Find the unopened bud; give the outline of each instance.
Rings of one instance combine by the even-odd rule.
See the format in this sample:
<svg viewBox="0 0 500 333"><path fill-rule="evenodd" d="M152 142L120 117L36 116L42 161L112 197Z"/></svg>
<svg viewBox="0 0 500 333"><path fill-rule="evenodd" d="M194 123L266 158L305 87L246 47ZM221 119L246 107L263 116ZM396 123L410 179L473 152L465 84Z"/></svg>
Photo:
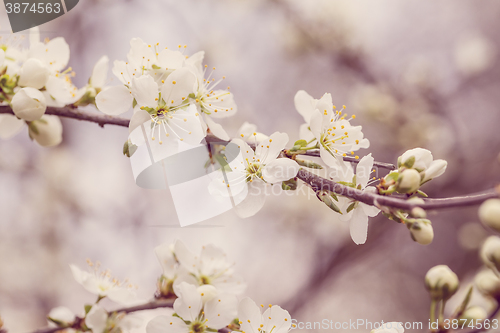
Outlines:
<svg viewBox="0 0 500 333"><path fill-rule="evenodd" d="M414 241L422 245L426 245L430 244L433 240L434 236L434 234L432 226L430 222L418 221L412 223L409 229L410 229L411 236Z"/></svg>
<svg viewBox="0 0 500 333"><path fill-rule="evenodd" d="M414 218L426 218L426 213L424 209L420 207L414 207L410 212L410 216Z"/></svg>
<svg viewBox="0 0 500 333"><path fill-rule="evenodd" d="M500 199L489 199L482 203L479 209L479 218L483 224L496 230L496 231L500 231Z"/></svg>
<svg viewBox="0 0 500 333"><path fill-rule="evenodd" d="M446 300L453 296L457 290L459 285L459 281L457 276L448 266L444 265L439 265L430 269L427 273L425 277L425 285L430 294L432 299L437 300Z"/></svg>
<svg viewBox="0 0 500 333"><path fill-rule="evenodd" d="M486 310L481 307L477 306L473 306L466 309L460 318L466 320L465 326L469 324L470 323L474 323L474 325L478 322L476 321L481 321L487 318L488 314L487 314Z"/></svg>
<svg viewBox="0 0 500 333"><path fill-rule="evenodd" d="M480 293L487 296L490 296L496 299L500 299L500 280L492 270L488 269L482 271L477 274L474 280L476 286Z"/></svg>
<svg viewBox="0 0 500 333"><path fill-rule="evenodd" d="M45 97L42 92L36 89L29 87L25 87L27 88L22 88L16 93L12 99L11 103L12 109L15 115L19 118L28 121L33 121L41 118L45 112L47 106Z"/></svg>
<svg viewBox="0 0 500 333"><path fill-rule="evenodd" d="M418 171L414 169L406 169L399 175L398 180L396 186L396 190L400 193L414 193L419 189L420 185L421 179L420 175Z"/></svg>
<svg viewBox="0 0 500 333"><path fill-rule="evenodd" d="M326 191L323 191L318 194L317 193L318 198L324 202L329 208L336 212L340 214L342 214L341 210L338 207L334 202L334 200L330 194Z"/></svg>
<svg viewBox="0 0 500 333"><path fill-rule="evenodd" d="M490 236L485 241L482 246L480 255L483 262L486 266L500 270L500 237L496 236Z"/></svg>
<svg viewBox="0 0 500 333"><path fill-rule="evenodd" d="M52 115L44 115L40 120L32 121L29 125L29 136L33 139L39 144L46 147L58 145L62 140L62 125L59 117Z"/></svg>

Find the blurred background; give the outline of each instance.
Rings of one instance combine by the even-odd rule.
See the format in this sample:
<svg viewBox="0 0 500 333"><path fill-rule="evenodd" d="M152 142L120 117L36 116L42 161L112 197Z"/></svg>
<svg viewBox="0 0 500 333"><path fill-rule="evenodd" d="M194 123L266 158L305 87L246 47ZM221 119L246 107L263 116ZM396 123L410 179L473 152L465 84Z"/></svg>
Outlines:
<svg viewBox="0 0 500 333"><path fill-rule="evenodd" d="M232 211L193 227L180 229L169 192L142 189L135 185L128 159L122 155L123 142L127 139L127 129L63 119L64 139L60 147L44 149L29 140L26 130L10 141L0 141L0 313L9 332L26 332L46 325L45 315L55 306L65 305L79 315L94 298L72 279L69 263L85 267L85 259L98 260L115 275L138 285L141 298L152 298L161 269L152 250L159 244L181 239L195 252L209 242L224 249L248 284L246 294L259 303L280 305L299 321L350 320L427 322L430 300L422 282L425 274L433 265L446 264L458 274L464 289L480 266L477 249L489 232L478 223L477 207L448 210L431 214L436 238L429 247L413 243L405 226L379 216L370 220L368 243L357 247L349 237L348 226L321 202L304 194L269 197L263 210L253 217L242 221ZM222 122L233 137L244 120L256 124L261 133L288 132L292 140L298 139L298 128L304 119L294 109L293 96L302 88L317 98L330 91L337 106L345 104L372 143L369 150L378 161L395 163L398 156L409 148L423 147L449 162L447 173L423 188L432 198L459 195L488 189L500 181L500 124L499 2L494 0L475 1L367 0L212 0L154 1L82 0L74 10L54 21L41 26L42 37L65 37L71 48L70 64L76 72L76 86L85 86L95 61L105 54L112 60L125 60L131 37L171 47L187 44L187 55L205 49L207 65L218 67L214 75L226 76L239 108L237 115ZM8 30L7 18L2 6L0 22L2 31ZM471 303L491 307L490 303L475 294ZM109 86L120 82L109 73Z"/></svg>

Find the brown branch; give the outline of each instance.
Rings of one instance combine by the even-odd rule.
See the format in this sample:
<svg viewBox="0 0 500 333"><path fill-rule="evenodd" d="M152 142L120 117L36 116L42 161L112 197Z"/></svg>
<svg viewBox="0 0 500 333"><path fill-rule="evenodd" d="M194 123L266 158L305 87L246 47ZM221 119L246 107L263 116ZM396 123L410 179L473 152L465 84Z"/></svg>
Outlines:
<svg viewBox="0 0 500 333"><path fill-rule="evenodd" d="M168 300L155 300L141 305L121 308L114 310L108 312L109 315L116 313L131 313L135 312L155 309L162 308L173 307L174 299L170 299ZM69 328L79 329L84 322L84 318L77 317L71 327L61 328L61 327L38 329L32 333L53 333L65 330ZM218 331L220 333L228 333L232 331L227 328L223 328Z"/></svg>
<svg viewBox="0 0 500 333"><path fill-rule="evenodd" d="M408 203L405 199L371 193L359 190L339 184L331 180L324 178L302 168L297 177L315 189L322 190L327 190L370 205L391 207L406 210L410 210L416 207L421 207L427 210L477 205L490 198L499 198L499 191L491 190L486 192L457 197L436 199L424 199L425 204ZM96 123L102 127L105 125L114 125L128 127L129 120L124 118L114 117L86 112L82 112L75 108L70 106L60 108L48 107L46 114L48 114ZM380 162L374 162L375 166L392 170L396 168L394 165ZM221 144L228 143L209 135L206 138L207 143L219 143ZM12 109L8 106L0 106L0 113L9 114L13 114ZM307 151L305 155L312 156L319 156L319 151ZM360 161L351 157L344 157L345 161L357 163Z"/></svg>

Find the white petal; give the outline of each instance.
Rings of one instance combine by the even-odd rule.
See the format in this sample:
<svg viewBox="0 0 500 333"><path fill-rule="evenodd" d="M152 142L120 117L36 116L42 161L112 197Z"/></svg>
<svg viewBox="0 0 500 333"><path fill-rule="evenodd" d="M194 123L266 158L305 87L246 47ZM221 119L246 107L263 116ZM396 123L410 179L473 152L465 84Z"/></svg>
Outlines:
<svg viewBox="0 0 500 333"><path fill-rule="evenodd" d="M359 203L360 208L362 209L367 216L372 217L373 217L379 214L380 213L380 209L375 206L368 205L363 203Z"/></svg>
<svg viewBox="0 0 500 333"><path fill-rule="evenodd" d="M310 123L311 117L314 110L315 101L313 97L303 90L299 90L296 94L294 98L295 107L298 112L303 116L305 122L308 124Z"/></svg>
<svg viewBox="0 0 500 333"><path fill-rule="evenodd" d="M197 272L196 267L197 267L196 262L197 264L196 256L186 247L184 243L179 240L177 240L174 246L174 249L175 255L179 261L182 266L190 272L192 273L196 273Z"/></svg>
<svg viewBox="0 0 500 333"><path fill-rule="evenodd" d="M39 29L38 27L34 27L29 30L29 39L30 49L35 47L36 46L40 43L40 34Z"/></svg>
<svg viewBox="0 0 500 333"><path fill-rule="evenodd" d="M197 117L196 106L191 104L187 109L178 109L172 117L172 119L168 119L167 131L172 138L176 138L189 144L195 145L200 143L204 139L205 135L202 128L199 114Z"/></svg>
<svg viewBox="0 0 500 333"><path fill-rule="evenodd" d="M321 137L321 131L323 119L323 115L317 110L316 110L312 113L310 121L310 129L313 134L313 136L317 139Z"/></svg>
<svg viewBox="0 0 500 333"><path fill-rule="evenodd" d="M132 66L128 64L124 61L115 60L113 64L112 72L123 84L130 85L132 80L130 76L131 76L130 72L133 72Z"/></svg>
<svg viewBox="0 0 500 333"><path fill-rule="evenodd" d="M244 122L237 131L238 135L244 135L241 137L248 137L252 135L253 133L257 132L257 127L255 124L247 123L249 122Z"/></svg>
<svg viewBox="0 0 500 333"><path fill-rule="evenodd" d="M188 58L185 62L187 66L191 68L196 75L199 80L203 80L203 76L204 72L202 65L204 57L204 51L199 51Z"/></svg>
<svg viewBox="0 0 500 333"><path fill-rule="evenodd" d="M210 107L211 112L210 116L217 118L223 118L228 117L234 115L237 111L237 106L234 100L234 95L226 90L216 90L210 98L206 98L211 106Z"/></svg>
<svg viewBox="0 0 500 333"><path fill-rule="evenodd" d="M125 305L132 304L133 304L138 300L135 290L131 289L132 288L120 287L116 287L118 288L113 288L108 291L107 293L107 297L111 300L117 303Z"/></svg>
<svg viewBox="0 0 500 333"><path fill-rule="evenodd" d="M157 84L151 76L147 75L143 75L137 79L133 78L131 91L139 107L145 107L154 108L158 107L158 103L159 93Z"/></svg>
<svg viewBox="0 0 500 333"><path fill-rule="evenodd" d="M35 120L29 128L30 135L36 142L42 146L47 147L56 146L62 142L62 135L63 129L62 124L58 116L52 115L43 115L40 120ZM36 126L36 130L32 129Z"/></svg>
<svg viewBox="0 0 500 333"><path fill-rule="evenodd" d="M196 78L194 74L187 68L181 68L174 71L170 74L161 88L162 97L168 107L176 106L188 100L188 96L195 91Z"/></svg>
<svg viewBox="0 0 500 333"><path fill-rule="evenodd" d="M204 310L205 314L205 318L207 319L206 325L211 328L216 329L220 329L228 325L231 321L235 319L237 315L237 309L238 305L237 298L233 295L227 294L223 294L214 298L210 301L206 303Z"/></svg>
<svg viewBox="0 0 500 333"><path fill-rule="evenodd" d="M368 229L368 217L360 207L355 208L350 221L350 232L352 240L357 244L363 244L366 242Z"/></svg>
<svg viewBox="0 0 500 333"><path fill-rule="evenodd" d="M94 304L85 319L85 324L91 329L93 333L103 333L106 328L107 321L108 317L107 311L99 306L100 305Z"/></svg>
<svg viewBox="0 0 500 333"><path fill-rule="evenodd" d="M127 58L131 64L132 63L139 65L143 65L149 69L156 59L155 53L152 47L144 42L139 38L133 38L130 42L131 47L129 53L127 54Z"/></svg>
<svg viewBox="0 0 500 333"><path fill-rule="evenodd" d="M173 51L169 49L164 49L159 53L158 60L158 66L165 70L174 70L182 67L184 63L185 59L185 57L181 52L177 51Z"/></svg>
<svg viewBox="0 0 500 333"><path fill-rule="evenodd" d="M89 82L93 87L100 88L104 87L104 86L106 82L107 74L109 66L109 59L108 57L104 55L97 62L94 66L91 77L90 78L90 82Z"/></svg>
<svg viewBox="0 0 500 333"><path fill-rule="evenodd" d="M0 138L3 139L8 139L18 134L25 124L25 121L17 118L16 116L8 114L0 114Z"/></svg>
<svg viewBox="0 0 500 333"><path fill-rule="evenodd" d="M427 181L427 180L436 178L443 174L446 170L447 166L447 161L440 159L433 161L429 168L424 172L424 177L421 182L423 182Z"/></svg>
<svg viewBox="0 0 500 333"><path fill-rule="evenodd" d="M371 175L373 166L374 159L370 153L361 159L356 167L356 181L357 185L361 185L361 189L366 187Z"/></svg>
<svg viewBox="0 0 500 333"><path fill-rule="evenodd" d="M50 76L45 86L47 91L51 97L62 103L66 105L73 103L77 101L79 97L77 94L83 96L82 91L79 92L76 87L69 81L68 81L63 77Z"/></svg>
<svg viewBox="0 0 500 333"><path fill-rule="evenodd" d="M31 49L28 55L29 58L36 58L40 60L46 64L53 72L60 71L66 67L68 63L70 54L70 50L68 45L63 37L58 37L51 40L46 44L40 43Z"/></svg>
<svg viewBox="0 0 500 333"><path fill-rule="evenodd" d="M317 102L315 106L315 109L319 110L321 112L327 111L328 112L332 110L333 110L332 96L328 93L325 93Z"/></svg>
<svg viewBox="0 0 500 333"><path fill-rule="evenodd" d="M230 139L229 135L227 133L223 128L222 125L216 123L212 120L210 116L208 116L204 118L212 134L220 139L225 141L229 141Z"/></svg>
<svg viewBox="0 0 500 333"><path fill-rule="evenodd" d="M33 121L41 118L41 116L45 113L46 109L46 101L44 96L39 90L29 87L25 87L27 88L22 88L16 93L12 99L11 103L14 114L19 118L29 121Z"/></svg>
<svg viewBox="0 0 500 333"><path fill-rule="evenodd" d="M264 166L263 173L262 173L265 180L269 183L277 183L283 181L288 180L296 176L300 168L296 161L286 158L279 158Z"/></svg>
<svg viewBox="0 0 500 333"><path fill-rule="evenodd" d="M131 133L138 127L146 123L147 121L148 123L151 121L151 117L149 113L143 110L139 110L135 112L131 118L129 125L129 133Z"/></svg>
<svg viewBox="0 0 500 333"><path fill-rule="evenodd" d="M48 68L40 60L33 58L26 61L21 68L18 84L23 87L31 87L36 89L40 89L44 87L47 82L50 73Z"/></svg>
<svg viewBox="0 0 500 333"><path fill-rule="evenodd" d="M218 291L229 294L236 295L242 294L245 290L247 286L244 281L243 277L235 273L231 273L229 277L227 274L219 276L211 281L211 284L215 286Z"/></svg>
<svg viewBox="0 0 500 333"><path fill-rule="evenodd" d="M299 129L299 135L300 139L306 140L308 142L316 138L309 128L309 124L305 123L301 125Z"/></svg>
<svg viewBox="0 0 500 333"><path fill-rule="evenodd" d="M415 148L405 152L401 157L401 162L403 163L407 161L411 156L415 157L415 162L413 166L411 167L417 169L418 171L422 171L428 168L431 164L433 160L433 158L432 154L429 150L421 148Z"/></svg>
<svg viewBox="0 0 500 333"><path fill-rule="evenodd" d="M80 284L82 284L84 279L88 274L88 273L83 271L78 267L75 265L70 265L70 268L72 272L74 279Z"/></svg>
<svg viewBox="0 0 500 333"><path fill-rule="evenodd" d="M177 317L169 316L158 316L149 322L146 327L146 333L187 333L189 330L188 326L185 324L183 320Z"/></svg>
<svg viewBox="0 0 500 333"><path fill-rule="evenodd" d="M225 271L233 265L227 261L226 255L223 250L211 244L207 244L209 245L204 246L200 254L200 258L203 263L201 274L209 276Z"/></svg>
<svg viewBox="0 0 500 333"><path fill-rule="evenodd" d="M178 297L174 303L174 310L182 319L190 321L194 321L199 314L203 306L201 296L198 292L196 286L184 282L174 287L175 292Z"/></svg>
<svg viewBox="0 0 500 333"><path fill-rule="evenodd" d="M285 133L275 132L269 138L269 140L262 142L256 147L255 154L259 160L260 159L262 164L267 164L276 159L281 152L285 147L289 140L289 136Z"/></svg>
<svg viewBox="0 0 500 333"><path fill-rule="evenodd" d="M173 279L177 270L177 263L173 253L173 249L171 244L165 243L155 248L155 253L163 269L163 275L169 279Z"/></svg>
<svg viewBox="0 0 500 333"><path fill-rule="evenodd" d="M110 115L118 115L128 111L132 107L133 97L128 89L124 86L114 86L116 87L111 87L100 92L96 97L96 105L99 110L104 113Z"/></svg>
<svg viewBox="0 0 500 333"><path fill-rule="evenodd" d="M241 326L241 330L247 332L259 332L259 329L261 329L260 325L263 324L262 316L259 308L254 301L247 297L240 301L238 309L238 315L239 319L242 323Z"/></svg>
<svg viewBox="0 0 500 333"><path fill-rule="evenodd" d="M275 305L265 311L263 315L264 323L263 331L269 332L272 330L273 333L286 333L290 331L291 325L291 317L288 311L285 310L280 307Z"/></svg>
<svg viewBox="0 0 500 333"><path fill-rule="evenodd" d="M49 312L48 317L55 320L67 323L71 323L75 320L75 315L71 310L66 307L62 306L54 308Z"/></svg>
<svg viewBox="0 0 500 333"><path fill-rule="evenodd" d="M255 215L263 206L265 202L266 196L265 188L266 184L260 180L255 180L247 183L248 189L246 196L236 207L236 212L239 217L246 218ZM236 196L235 201L237 202L241 199Z"/></svg>

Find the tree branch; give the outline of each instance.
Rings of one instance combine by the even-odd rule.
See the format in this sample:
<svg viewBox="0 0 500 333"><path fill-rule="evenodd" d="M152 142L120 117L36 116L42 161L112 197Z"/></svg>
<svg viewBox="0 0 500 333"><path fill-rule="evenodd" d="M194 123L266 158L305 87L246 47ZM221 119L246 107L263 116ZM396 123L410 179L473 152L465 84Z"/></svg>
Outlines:
<svg viewBox="0 0 500 333"><path fill-rule="evenodd" d="M342 195L369 205L392 207L408 211L416 207L420 207L426 210L440 209L467 206L471 206L479 204L488 199L500 197L500 191L498 188L484 192L463 196L447 198L433 199L424 199L425 203L421 204L409 203L405 199L371 193L359 190L339 184L331 180L326 179L307 170L301 169L298 174L297 177L315 189L326 190ZM67 106L59 108L53 107L48 107L46 113L52 115L97 123L101 128L105 125L112 125L128 127L129 119L114 117L86 112L82 112L71 106ZM380 162L374 162L374 165L385 169L394 170L396 167L392 164ZM13 114L12 109L8 105L0 106L0 114ZM206 141L210 143L224 143L224 141L211 136L207 136ZM305 155L319 157L319 151L312 150L307 151ZM343 157L345 161L357 163L360 161L352 157Z"/></svg>
<svg viewBox="0 0 500 333"><path fill-rule="evenodd" d="M137 306L125 307L110 311L108 311L108 315L115 313L126 313L126 314L135 312L155 309L162 308L173 308L174 299L170 299L168 300L156 300ZM49 328L39 329L32 333L53 333L65 330L69 328L73 328L76 329L81 328L84 318L77 317L71 327L62 328L58 327L54 328L50 327ZM217 331L220 333L228 333L232 331L227 328L223 328Z"/></svg>

